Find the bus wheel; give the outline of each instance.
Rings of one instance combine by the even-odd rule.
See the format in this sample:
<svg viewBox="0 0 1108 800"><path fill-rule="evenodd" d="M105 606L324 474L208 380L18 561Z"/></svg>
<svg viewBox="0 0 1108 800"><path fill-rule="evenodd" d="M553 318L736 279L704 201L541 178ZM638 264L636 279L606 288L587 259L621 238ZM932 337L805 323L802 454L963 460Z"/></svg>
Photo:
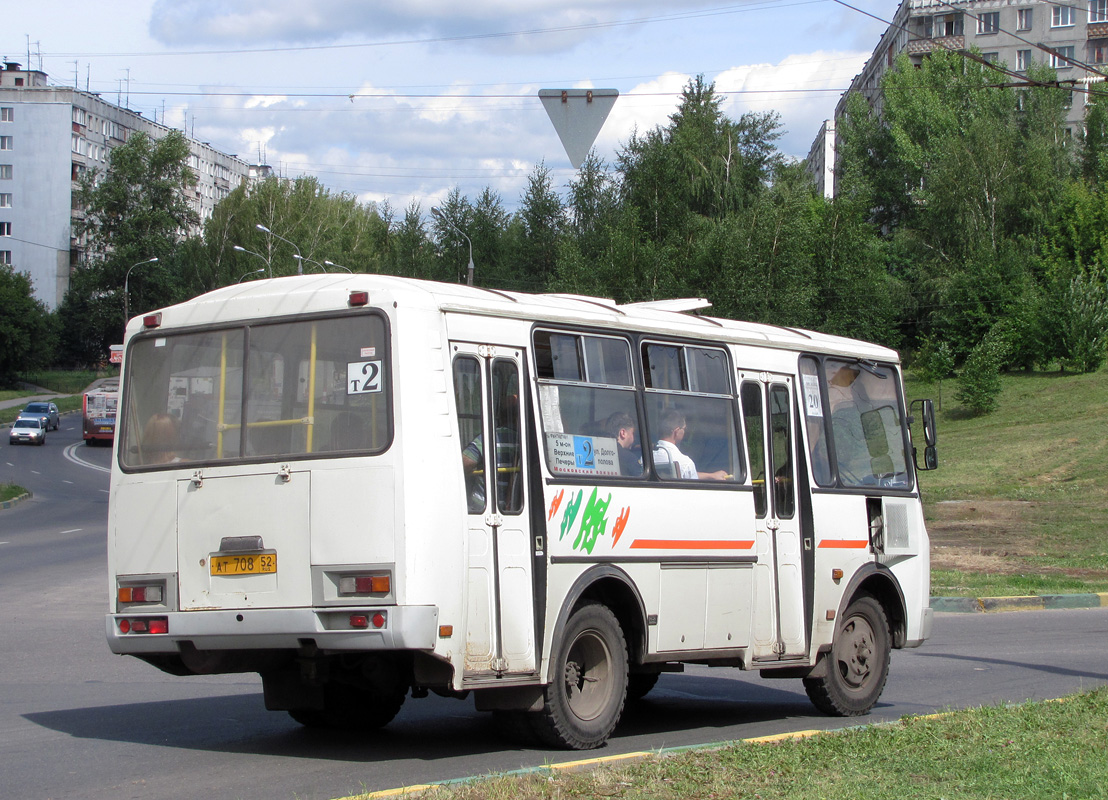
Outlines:
<svg viewBox="0 0 1108 800"><path fill-rule="evenodd" d="M835 633L825 675L821 677L805 678L803 682L808 696L815 706L825 713L836 716L856 716L868 713L880 697L887 679L890 664L891 640L887 618L883 608L872 596L862 596L855 599L847 608Z"/></svg>
<svg viewBox="0 0 1108 800"><path fill-rule="evenodd" d="M324 709L291 709L288 713L297 722L307 727L352 731L377 729L389 723L399 712L406 698L408 686L399 684L387 686L357 687L332 681L324 688Z"/></svg>
<svg viewBox="0 0 1108 800"><path fill-rule="evenodd" d="M555 679L545 690L545 708L533 718L534 731L541 741L550 746L568 749L589 749L598 747L606 741L618 723L626 697L628 666L626 642L618 621L609 609L600 604L590 604L577 609L569 619L555 662Z"/></svg>

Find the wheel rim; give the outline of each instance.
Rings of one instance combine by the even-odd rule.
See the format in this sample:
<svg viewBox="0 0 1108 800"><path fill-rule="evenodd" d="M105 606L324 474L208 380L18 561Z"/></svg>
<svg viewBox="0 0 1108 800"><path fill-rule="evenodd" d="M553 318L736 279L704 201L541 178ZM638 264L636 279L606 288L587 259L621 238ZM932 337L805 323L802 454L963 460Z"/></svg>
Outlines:
<svg viewBox="0 0 1108 800"><path fill-rule="evenodd" d="M608 705L613 688L611 677L611 653L606 642L597 631L587 630L578 635L571 646L565 663L564 676L566 695L569 708L580 720L592 720L598 717Z"/></svg>
<svg viewBox="0 0 1108 800"><path fill-rule="evenodd" d="M848 689L857 690L863 689L871 674L876 651L874 629L864 617L854 616L845 623L834 647L836 664L839 672Z"/></svg>

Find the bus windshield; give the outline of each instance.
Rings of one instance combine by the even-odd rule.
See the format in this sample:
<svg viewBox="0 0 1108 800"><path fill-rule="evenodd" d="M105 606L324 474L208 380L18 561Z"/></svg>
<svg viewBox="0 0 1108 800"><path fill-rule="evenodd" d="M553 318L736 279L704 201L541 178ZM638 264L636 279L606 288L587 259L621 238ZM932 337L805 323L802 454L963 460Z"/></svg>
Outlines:
<svg viewBox="0 0 1108 800"><path fill-rule="evenodd" d="M319 319L136 338L127 359L125 410L121 422L120 461L125 469L179 464L305 456L324 454L381 452L388 447L391 429L388 339L383 318L370 314L334 319Z"/></svg>

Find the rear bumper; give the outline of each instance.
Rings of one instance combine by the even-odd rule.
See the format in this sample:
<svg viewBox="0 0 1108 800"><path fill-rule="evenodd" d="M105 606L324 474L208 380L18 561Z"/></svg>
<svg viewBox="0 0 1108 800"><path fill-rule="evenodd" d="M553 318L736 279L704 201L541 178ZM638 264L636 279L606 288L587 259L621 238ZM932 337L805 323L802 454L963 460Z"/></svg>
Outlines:
<svg viewBox="0 0 1108 800"><path fill-rule="evenodd" d="M433 606L386 606L377 608L262 609L214 610L182 612L133 611L129 613L107 615L105 620L107 641L111 652L118 654L171 654L179 652L182 642L202 651L295 650L312 642L320 651L351 652L434 649L438 636L438 608ZM167 619L168 634L121 633L120 620ZM383 627L354 628L351 623L351 615L362 615L372 620L377 613L385 616Z"/></svg>

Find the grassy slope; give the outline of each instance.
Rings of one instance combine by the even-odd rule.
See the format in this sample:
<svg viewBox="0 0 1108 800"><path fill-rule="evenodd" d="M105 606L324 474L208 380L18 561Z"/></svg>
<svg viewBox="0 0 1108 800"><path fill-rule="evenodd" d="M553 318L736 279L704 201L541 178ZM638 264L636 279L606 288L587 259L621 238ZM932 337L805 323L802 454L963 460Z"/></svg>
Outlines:
<svg viewBox="0 0 1108 800"><path fill-rule="evenodd" d="M939 420L939 470L921 476L921 487L936 553L935 593L1023 594L1062 591L1108 591L1108 481L1103 470L1108 452L1108 370L1086 375L1044 373L1004 376L1000 410L984 417L968 418L952 398L955 388L953 380L943 385L944 407ZM909 384L910 396L936 396L938 387ZM944 550L959 569L944 569Z"/></svg>

